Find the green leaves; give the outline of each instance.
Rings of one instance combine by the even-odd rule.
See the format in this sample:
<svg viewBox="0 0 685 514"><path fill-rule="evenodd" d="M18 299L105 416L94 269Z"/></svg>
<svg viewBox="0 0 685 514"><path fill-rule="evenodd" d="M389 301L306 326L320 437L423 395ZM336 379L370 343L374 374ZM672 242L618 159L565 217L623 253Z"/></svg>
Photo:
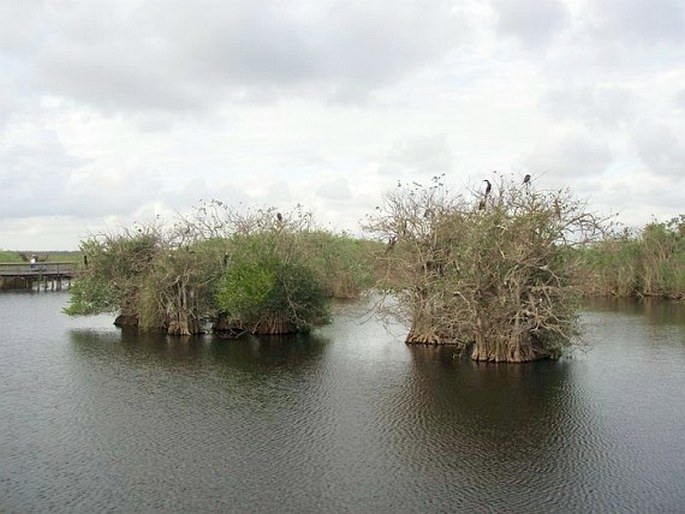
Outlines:
<svg viewBox="0 0 685 514"><path fill-rule="evenodd" d="M74 282L71 287L71 296L69 305L63 311L70 316L85 315L90 315L116 311L118 307L114 290L108 283L95 277L87 276L79 279Z"/></svg>
<svg viewBox="0 0 685 514"><path fill-rule="evenodd" d="M282 234L276 237L261 235L235 237L232 242L234 250L227 269L219 284L217 296L217 304L226 314L230 325L250 332L267 320L278 320L291 326L294 331L307 330L313 326L325 322L327 318L326 300L323 288L314 273L305 263L304 259L287 240L290 237Z"/></svg>

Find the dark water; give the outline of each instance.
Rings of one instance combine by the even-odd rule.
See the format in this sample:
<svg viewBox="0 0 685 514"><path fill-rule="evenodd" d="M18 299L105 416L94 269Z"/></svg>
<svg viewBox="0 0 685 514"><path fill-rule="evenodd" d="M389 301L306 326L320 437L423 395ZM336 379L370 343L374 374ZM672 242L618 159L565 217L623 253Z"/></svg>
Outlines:
<svg viewBox="0 0 685 514"><path fill-rule="evenodd" d="M570 359L524 365L478 365L456 357L450 349L408 347L402 343L403 329L360 318L361 306L339 307L334 324L308 337L227 342L209 337L187 341L122 333L105 317L70 320L59 313L68 296L62 293L2 293L0 303L0 511L13 512L603 512L681 512L685 510L685 306L672 304L596 303L584 317L590 349Z"/></svg>

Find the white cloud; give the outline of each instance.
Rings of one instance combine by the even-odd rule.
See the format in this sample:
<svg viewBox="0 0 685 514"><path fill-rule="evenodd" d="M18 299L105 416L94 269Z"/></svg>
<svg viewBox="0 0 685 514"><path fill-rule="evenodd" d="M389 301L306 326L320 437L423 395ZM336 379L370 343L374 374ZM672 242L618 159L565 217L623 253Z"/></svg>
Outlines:
<svg viewBox="0 0 685 514"><path fill-rule="evenodd" d="M398 178L423 182L442 172L453 188L476 183L493 170L535 175L535 187L571 186L600 210L617 210L633 224L652 215L671 217L682 211L685 116L685 5L679 0L465 0L457 3L440 0L351 1L205 0L0 1L0 246L23 248L74 248L81 237L110 225L190 208L201 199L217 198L232 203L275 205L285 211L300 202L326 226L357 231L359 218L373 209Z"/></svg>

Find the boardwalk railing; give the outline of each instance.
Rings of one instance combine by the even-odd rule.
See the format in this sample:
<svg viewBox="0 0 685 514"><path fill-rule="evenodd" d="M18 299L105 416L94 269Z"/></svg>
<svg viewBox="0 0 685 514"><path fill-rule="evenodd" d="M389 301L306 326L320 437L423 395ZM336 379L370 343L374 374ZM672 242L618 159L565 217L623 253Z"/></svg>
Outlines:
<svg viewBox="0 0 685 514"><path fill-rule="evenodd" d="M39 262L34 264L23 262L21 263L0 263L0 277L23 277L27 278L32 277L40 277L48 279L67 278L73 278L77 273L77 265L73 262Z"/></svg>

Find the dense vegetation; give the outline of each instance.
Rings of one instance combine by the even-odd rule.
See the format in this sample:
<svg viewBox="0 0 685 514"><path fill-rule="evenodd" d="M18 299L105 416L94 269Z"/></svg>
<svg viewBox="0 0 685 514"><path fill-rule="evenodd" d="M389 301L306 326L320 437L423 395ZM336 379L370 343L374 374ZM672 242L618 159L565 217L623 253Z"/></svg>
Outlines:
<svg viewBox="0 0 685 514"><path fill-rule="evenodd" d="M583 273L577 278L585 294L591 296L603 296L640 297L644 296L670 298L685 298L685 214L666 222L652 222L636 233L625 231L620 235L606 238L582 250L581 255Z"/></svg>
<svg viewBox="0 0 685 514"><path fill-rule="evenodd" d="M436 178L430 187L399 185L366 221L365 227L374 240L359 239L314 228L309 214L298 208L283 215L272 209L237 211L217 201L200 206L192 215L177 219L171 227L148 225L90 238L80 245L86 264L83 275L74 283L67 314L80 315L107 312L118 313L116 324L180 335L201 333L210 326L217 333L231 338L243 333L270 334L302 332L327 322L329 298L357 298L365 289L380 292L379 310L409 323L408 343L455 344L470 352L473 360L520 362L558 356L578 338L577 314L582 295L647 296L682 298L685 292L685 215L666 223L653 222L635 234L625 231L617 237L606 219L598 219L567 191L537 191L533 185L495 177L495 187L484 192L453 194Z"/></svg>
<svg viewBox="0 0 685 514"><path fill-rule="evenodd" d="M218 283L217 304L225 315L221 320L229 331L275 334L307 331L313 326L327 321L326 297L322 280L308 264L305 254L297 244L297 238L281 231L275 231L258 234L238 235L231 239L232 253L226 270Z"/></svg>
<svg viewBox="0 0 685 514"><path fill-rule="evenodd" d="M309 214L297 209L283 215L271 209L239 213L217 201L199 207L193 215L178 219L170 229L154 225L140 226L114 234L105 234L84 241L80 247L89 265L73 286L71 301L66 311L69 315L84 315L105 312L118 313L117 324L131 326L147 331L162 331L170 334L185 335L201 333L209 322L219 335L234 336L247 332L258 334L275 334L305 331L328 320L327 299L334 297L354 298L371 283L370 261L366 256L366 243L312 228Z"/></svg>
<svg viewBox="0 0 685 514"><path fill-rule="evenodd" d="M389 242L381 259L387 271L379 286L387 293L384 308L390 313L410 322L411 328L407 338L407 343L454 344L470 349L474 360L520 362L559 355L563 349L571 344L577 333L576 313L579 294L572 281L578 262L571 249L600 237L601 222L565 191L547 193L535 191L530 185L517 185L500 178L496 191L470 199L451 194L437 179L431 187L397 188L369 220L367 228Z"/></svg>

